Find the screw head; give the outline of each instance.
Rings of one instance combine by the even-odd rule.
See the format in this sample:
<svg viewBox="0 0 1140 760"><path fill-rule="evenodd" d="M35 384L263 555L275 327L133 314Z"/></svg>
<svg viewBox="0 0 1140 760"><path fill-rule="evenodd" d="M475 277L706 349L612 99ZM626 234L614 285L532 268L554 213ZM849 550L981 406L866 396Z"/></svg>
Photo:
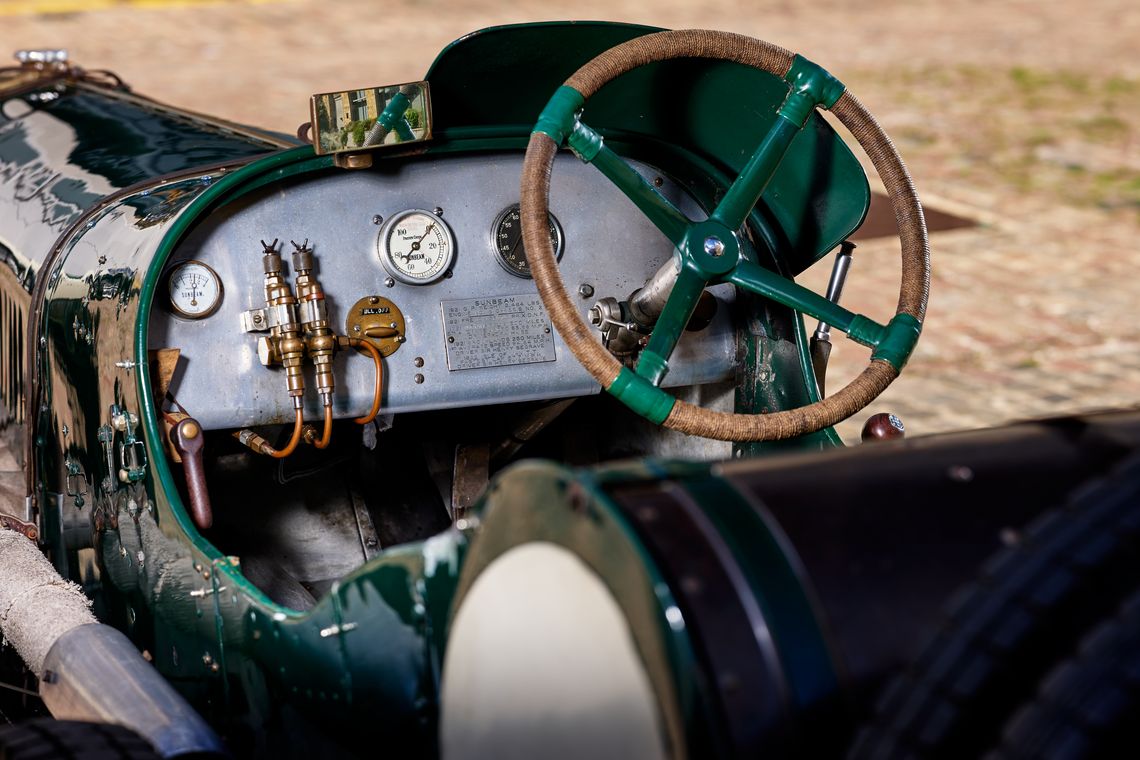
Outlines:
<svg viewBox="0 0 1140 760"><path fill-rule="evenodd" d="M416 384L422 384L424 381L424 375L418 373L414 376L414 380Z"/></svg>
<svg viewBox="0 0 1140 760"><path fill-rule="evenodd" d="M582 283L578 289L578 293L580 297L585 298L589 298L593 296L595 291L591 284L586 283Z"/></svg>
<svg viewBox="0 0 1140 760"><path fill-rule="evenodd" d="M720 257L724 252L724 243L718 238L714 236L710 236L704 240L703 247L706 254L715 258Z"/></svg>
<svg viewBox="0 0 1140 760"><path fill-rule="evenodd" d="M384 283L386 287L390 288L394 287L395 281L393 278L389 277L387 278L386 278Z"/></svg>
<svg viewBox="0 0 1140 760"><path fill-rule="evenodd" d="M433 213L438 217L442 217L444 212L442 208L437 206L433 209Z"/></svg>
<svg viewBox="0 0 1140 760"><path fill-rule="evenodd" d="M372 222L374 225L378 225L382 224L383 220L382 216L377 214L372 217Z"/></svg>

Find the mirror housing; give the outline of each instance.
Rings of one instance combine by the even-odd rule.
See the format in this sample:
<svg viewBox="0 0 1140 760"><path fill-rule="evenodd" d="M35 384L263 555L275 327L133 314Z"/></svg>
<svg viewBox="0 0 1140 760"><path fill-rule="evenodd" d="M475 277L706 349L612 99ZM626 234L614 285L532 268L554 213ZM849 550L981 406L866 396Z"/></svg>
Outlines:
<svg viewBox="0 0 1140 760"><path fill-rule="evenodd" d="M425 141L431 138L431 108L428 82L414 82L389 86L316 94L310 98L310 117L314 150L319 155L350 153Z"/></svg>

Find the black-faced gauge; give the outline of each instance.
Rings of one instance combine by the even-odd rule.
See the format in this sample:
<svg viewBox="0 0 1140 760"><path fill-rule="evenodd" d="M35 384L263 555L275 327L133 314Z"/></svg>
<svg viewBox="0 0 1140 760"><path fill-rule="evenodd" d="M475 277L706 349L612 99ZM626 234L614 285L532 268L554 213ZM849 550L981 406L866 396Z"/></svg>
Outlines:
<svg viewBox="0 0 1140 760"><path fill-rule="evenodd" d="M519 277L530 279L531 275L522 238L520 208L519 204L513 204L502 211L495 219L491 232L491 241L498 263L508 272ZM553 214L548 214L550 239L555 253L556 260L560 261L563 254L563 231Z"/></svg>
<svg viewBox="0 0 1140 760"><path fill-rule="evenodd" d="M429 211L418 209L409 209L395 214L385 221L380 230L377 241L377 254L384 268L393 278L407 284L420 285L433 283L444 277L452 266L455 254L454 238L450 229L440 217Z"/></svg>
<svg viewBox="0 0 1140 760"><path fill-rule="evenodd" d="M221 277L211 267L199 261L190 260L177 265L171 272L168 278L168 287L170 304L174 312L180 316L191 319L199 319L211 315L221 303L223 292Z"/></svg>

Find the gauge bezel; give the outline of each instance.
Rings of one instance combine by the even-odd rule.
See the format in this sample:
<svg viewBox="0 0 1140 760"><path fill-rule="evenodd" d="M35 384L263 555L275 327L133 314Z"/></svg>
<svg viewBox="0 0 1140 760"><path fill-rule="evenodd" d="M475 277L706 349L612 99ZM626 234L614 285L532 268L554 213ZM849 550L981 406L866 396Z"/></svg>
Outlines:
<svg viewBox="0 0 1140 760"><path fill-rule="evenodd" d="M502 210L495 218L490 230L489 242L496 261L506 272L521 279L533 280L533 276L528 272L524 274L510 267L504 260L497 243L497 237L500 225L512 211L520 211L520 203L513 203ZM548 211L548 218L551 222L556 233L555 252L556 261L560 263L563 256L565 245L564 233L560 223L553 213Z"/></svg>
<svg viewBox="0 0 1140 760"><path fill-rule="evenodd" d="M456 254L456 239L450 227L441 216L430 210L418 208L412 208L397 212L388 217L381 226L377 238L376 246L378 259L388 275L400 282L411 285L428 285L433 284L446 277L454 265ZM448 251L444 262L437 272L429 278L420 278L404 273L394 261L389 243L389 237L393 228L402 220L417 214L424 215L435 220L447 241Z"/></svg>
<svg viewBox="0 0 1140 760"><path fill-rule="evenodd" d="M167 294L167 300L173 313L177 316L186 319L196 320L206 318L216 313L224 298L224 282L216 270L204 262L196 259L189 259L178 263L172 268L166 278ZM191 265L196 265L205 269L214 279L217 284L217 297L211 307L205 311L194 313L188 312L179 307L175 302L173 282L174 278Z"/></svg>

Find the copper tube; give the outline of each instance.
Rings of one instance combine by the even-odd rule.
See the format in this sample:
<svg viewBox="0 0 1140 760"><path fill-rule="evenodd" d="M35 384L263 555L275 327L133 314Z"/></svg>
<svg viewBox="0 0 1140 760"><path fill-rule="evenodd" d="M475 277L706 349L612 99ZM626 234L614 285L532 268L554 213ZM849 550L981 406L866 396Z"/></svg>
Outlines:
<svg viewBox="0 0 1140 760"><path fill-rule="evenodd" d="M348 344L354 348L367 350L371 355L374 361L376 370L373 402L370 412L363 417L353 419L357 424L365 425L373 421L379 412L381 403L383 372L382 360L378 349L369 341L351 337Z"/></svg>
<svg viewBox="0 0 1140 760"><path fill-rule="evenodd" d="M333 411L330 399L330 403L326 403L324 407L324 425L322 437L320 439L313 442L314 447L318 449L323 449L327 447L331 441L331 437L333 421Z"/></svg>
<svg viewBox="0 0 1140 760"><path fill-rule="evenodd" d="M273 448L265 439L248 429L243 429L232 434L244 445L259 453L276 458L285 458L294 452L301 440L303 424L303 413L298 403L296 410L296 415L293 433L287 446L280 450Z"/></svg>
<svg viewBox="0 0 1140 760"><path fill-rule="evenodd" d="M303 424L303 413L301 408L297 408L295 412L295 421L293 433L289 442L284 449L278 450L268 447L262 452L274 458L285 458L292 454L297 447L301 439L301 432Z"/></svg>

